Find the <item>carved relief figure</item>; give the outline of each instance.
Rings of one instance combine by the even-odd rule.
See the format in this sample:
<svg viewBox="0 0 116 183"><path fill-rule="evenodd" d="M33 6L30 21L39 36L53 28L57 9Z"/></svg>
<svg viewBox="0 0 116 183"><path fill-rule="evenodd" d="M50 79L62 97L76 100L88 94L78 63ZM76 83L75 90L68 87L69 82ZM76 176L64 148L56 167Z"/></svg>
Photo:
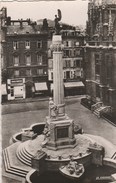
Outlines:
<svg viewBox="0 0 116 183"><path fill-rule="evenodd" d="M53 102L52 98L50 98L49 103L49 114L50 118L56 118L58 115L58 111L59 109L57 105Z"/></svg>

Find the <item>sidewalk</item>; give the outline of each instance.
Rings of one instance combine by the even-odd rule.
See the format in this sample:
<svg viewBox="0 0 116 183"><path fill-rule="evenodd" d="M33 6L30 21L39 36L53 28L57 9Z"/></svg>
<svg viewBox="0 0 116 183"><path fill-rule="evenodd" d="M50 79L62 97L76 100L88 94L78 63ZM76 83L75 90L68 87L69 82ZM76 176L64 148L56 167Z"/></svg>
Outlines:
<svg viewBox="0 0 116 183"><path fill-rule="evenodd" d="M49 99L48 95L47 97L43 97L29 98L23 99L13 100L2 102L2 105L13 104L22 103L26 103L38 101L45 101Z"/></svg>
<svg viewBox="0 0 116 183"><path fill-rule="evenodd" d="M25 103L33 102L40 101L48 101L50 97L48 96L43 96L45 97L41 97L29 98L16 100L12 100L4 102L2 102L2 105L12 104ZM85 96L86 95L76 95L74 96L66 96L65 99L77 98L81 98Z"/></svg>
<svg viewBox="0 0 116 183"><path fill-rule="evenodd" d="M2 110L1 111L2 115L14 113L17 113L31 111L35 111L44 109L48 109L49 97L45 97L47 98L33 98L22 100L12 101L8 101L8 102L3 104L2 106ZM77 100L81 100L79 99L83 97L81 96L74 96L72 97L66 97L65 100L66 105L69 105L76 102Z"/></svg>

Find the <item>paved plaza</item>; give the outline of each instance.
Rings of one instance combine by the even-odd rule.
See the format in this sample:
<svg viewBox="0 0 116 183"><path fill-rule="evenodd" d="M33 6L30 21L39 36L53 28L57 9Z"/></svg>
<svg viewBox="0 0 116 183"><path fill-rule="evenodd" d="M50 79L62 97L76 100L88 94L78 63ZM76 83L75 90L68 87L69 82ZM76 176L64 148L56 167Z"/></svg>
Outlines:
<svg viewBox="0 0 116 183"><path fill-rule="evenodd" d="M10 137L14 134L18 132L23 128L29 127L31 124L40 122L45 121L46 121L46 117L48 114L48 100L44 101L37 101L29 103L10 104L4 105L2 107L2 144L3 148L7 147L9 144ZM92 112L84 107L80 104L80 99L78 96L77 98L73 98L65 99L66 107L66 112L68 116L75 120L75 124L79 123L82 127L85 133L87 133L95 135L99 135L105 138L111 142L115 145L116 145L116 127L109 123L103 119L100 119L95 116Z"/></svg>

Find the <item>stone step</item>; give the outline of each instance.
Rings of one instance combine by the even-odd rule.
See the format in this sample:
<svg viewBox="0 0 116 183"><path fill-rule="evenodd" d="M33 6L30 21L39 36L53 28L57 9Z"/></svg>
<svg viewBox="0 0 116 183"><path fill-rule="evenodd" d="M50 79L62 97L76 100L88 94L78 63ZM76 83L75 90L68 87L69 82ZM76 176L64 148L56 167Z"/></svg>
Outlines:
<svg viewBox="0 0 116 183"><path fill-rule="evenodd" d="M18 149L17 153L20 152L21 152L21 153L26 159L30 161L32 157L32 155L29 155L27 151L26 151L24 147L19 149Z"/></svg>
<svg viewBox="0 0 116 183"><path fill-rule="evenodd" d="M18 159L23 163L29 166L31 166L31 162L24 157L21 153L21 151L17 152L19 153L16 153Z"/></svg>
<svg viewBox="0 0 116 183"><path fill-rule="evenodd" d="M29 153L27 149L28 143L29 142L27 142L20 144L20 145L17 149L16 154L19 160L25 164L29 166L31 166L31 160L33 156L33 155Z"/></svg>
<svg viewBox="0 0 116 183"><path fill-rule="evenodd" d="M23 147L24 153L30 158L32 158L33 155L30 153L29 152L26 147Z"/></svg>
<svg viewBox="0 0 116 183"><path fill-rule="evenodd" d="M100 117L100 114L102 110L106 108L106 106L102 106L98 108L93 112L96 116Z"/></svg>
<svg viewBox="0 0 116 183"><path fill-rule="evenodd" d="M23 159L27 161L29 163L31 163L31 158L29 158L24 154L23 150L18 152L21 157L23 157Z"/></svg>
<svg viewBox="0 0 116 183"><path fill-rule="evenodd" d="M95 110L94 113L97 117L100 117L100 112Z"/></svg>
<svg viewBox="0 0 116 183"><path fill-rule="evenodd" d="M14 168L10 165L10 163L8 155L7 149L5 149L5 153L9 167L10 167L17 170L21 172L22 172L22 168L21 170L18 166L18 168L14 167ZM23 168L23 173L27 173L28 171L24 169Z"/></svg>
<svg viewBox="0 0 116 183"><path fill-rule="evenodd" d="M28 172L29 171L22 170L16 167L12 167L10 166L10 162L8 156L7 149L4 149L3 152L3 156L5 168L5 170L8 174L9 173L22 177L25 177Z"/></svg>
<svg viewBox="0 0 116 183"><path fill-rule="evenodd" d="M17 150L18 151L19 149L19 151L23 149L24 153L25 151L26 156L29 156L27 157L32 158L33 155L28 151L28 145L29 141L27 141L25 142L20 144L20 145Z"/></svg>

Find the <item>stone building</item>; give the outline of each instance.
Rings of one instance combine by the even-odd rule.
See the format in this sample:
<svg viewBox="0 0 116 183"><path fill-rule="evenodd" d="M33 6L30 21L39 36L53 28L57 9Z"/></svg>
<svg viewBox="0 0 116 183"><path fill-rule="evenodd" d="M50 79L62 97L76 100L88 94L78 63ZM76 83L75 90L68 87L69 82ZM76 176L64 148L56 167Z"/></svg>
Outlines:
<svg viewBox="0 0 116 183"><path fill-rule="evenodd" d="M110 0L105 0L101 1L95 0L93 0L89 2L88 7L88 19L86 29L87 33L86 37L87 41L87 43L84 50L84 62L85 60L84 68L86 87L87 99L82 99L82 104L84 101L85 105L91 105L89 106L99 117L101 113L102 114L110 116L112 120L114 120L116 116L116 1ZM94 104L92 108L91 106L92 104Z"/></svg>
<svg viewBox="0 0 116 183"><path fill-rule="evenodd" d="M82 82L83 76L83 51L84 39L84 35L79 32L79 31L69 29L63 30L62 28L61 33L64 47L63 54L63 77L64 81L65 95L72 95L79 94L84 92L84 86ZM50 85L51 92L53 89L53 82L52 84L53 78L53 62L52 53L50 49L49 50L51 43L51 38L49 38L48 43L48 78Z"/></svg>
<svg viewBox="0 0 116 183"><path fill-rule="evenodd" d="M5 34L4 38L5 42L4 55L3 67L6 71L7 88L8 96L8 100L12 100L20 98L31 97L32 97L35 92L35 91L39 91L43 90L46 91L48 90L47 85L48 76L47 71L48 64L47 63L47 34L45 31L41 31L39 26L34 22L33 21L32 23L30 19L24 20L13 20L12 21L10 17L7 17L7 12L4 18L4 24L2 24L2 29ZM3 10L6 11L6 9Z"/></svg>
<svg viewBox="0 0 116 183"><path fill-rule="evenodd" d="M2 7L0 16L1 24L1 31L2 43L1 47L2 57L2 80L4 92L8 100L12 100L16 99L32 97L39 94L39 95L44 94L49 95L53 89L53 55L51 49L50 51L50 46L52 41L52 37L54 32L54 25L50 27L48 24L47 19L41 20L41 24L37 24L37 22L33 22L29 19L23 20L24 19L18 20L13 20L7 16L7 9ZM62 37L64 46L63 59L63 70L65 95L69 95L82 94L85 88L82 82L83 76L83 52L84 38L84 34L75 29L74 27L63 23L61 33Z"/></svg>
<svg viewBox="0 0 116 183"><path fill-rule="evenodd" d="M1 69L1 77L2 75L1 80L1 84L2 82L1 87L1 92L2 98L3 100L7 100L7 96L6 83L7 78L6 67L6 29L7 31L5 23L6 19L7 12L6 8L3 7L0 11L0 53Z"/></svg>

